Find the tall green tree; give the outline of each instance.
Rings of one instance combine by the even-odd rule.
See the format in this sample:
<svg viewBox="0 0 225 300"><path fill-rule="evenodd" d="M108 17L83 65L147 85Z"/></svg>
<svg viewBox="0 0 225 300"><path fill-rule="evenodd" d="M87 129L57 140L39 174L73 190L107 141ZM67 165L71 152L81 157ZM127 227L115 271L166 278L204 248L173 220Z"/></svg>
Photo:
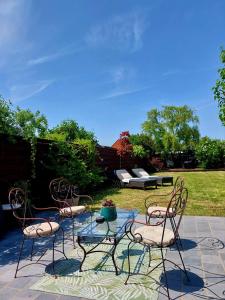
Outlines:
<svg viewBox="0 0 225 300"><path fill-rule="evenodd" d="M225 126L225 50L222 49L220 54L220 58L223 65L223 67L218 70L219 75L219 79L216 82L215 86L213 87L214 95L214 99L218 102L219 112L219 117L223 125Z"/></svg>
<svg viewBox="0 0 225 300"><path fill-rule="evenodd" d="M68 142L72 142L77 139L82 139L95 140L94 134L92 132L85 130L85 128L81 126L79 126L77 122L73 120L64 120L58 125L50 130L49 131L47 135L47 136L50 140L51 138L56 139L63 140Z"/></svg>
<svg viewBox="0 0 225 300"><path fill-rule="evenodd" d="M13 111L11 102L6 100L0 95L0 133L5 134L12 135L16 134L15 124L14 111Z"/></svg>
<svg viewBox="0 0 225 300"><path fill-rule="evenodd" d="M186 105L182 106L163 106L163 110L151 109L147 114L147 120L142 124L143 132L151 137L155 144L155 150L158 152L165 152L165 153L184 150L193 149L198 142L200 136L198 128L198 124L199 120L192 109Z"/></svg>
<svg viewBox="0 0 225 300"><path fill-rule="evenodd" d="M22 136L27 139L32 139L38 137L42 138L46 135L48 124L46 117L38 111L34 113L32 112L28 109L24 110L17 107L17 109L14 113L15 120L17 132L18 132L18 135Z"/></svg>

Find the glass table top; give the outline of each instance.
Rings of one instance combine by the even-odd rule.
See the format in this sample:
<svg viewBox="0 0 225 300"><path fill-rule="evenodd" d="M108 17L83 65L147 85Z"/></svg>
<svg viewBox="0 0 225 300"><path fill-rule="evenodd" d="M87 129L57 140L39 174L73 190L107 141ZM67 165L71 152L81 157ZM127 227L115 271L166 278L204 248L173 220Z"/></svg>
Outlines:
<svg viewBox="0 0 225 300"><path fill-rule="evenodd" d="M77 236L84 237L106 237L104 236L113 237L117 237L124 234L125 226L128 221L133 219L137 216L138 212L137 210L132 210L118 209L117 207L117 219L114 221L99 223L96 222L96 217L100 216L100 211L93 214L90 218L89 222L88 222L81 228L77 230Z"/></svg>

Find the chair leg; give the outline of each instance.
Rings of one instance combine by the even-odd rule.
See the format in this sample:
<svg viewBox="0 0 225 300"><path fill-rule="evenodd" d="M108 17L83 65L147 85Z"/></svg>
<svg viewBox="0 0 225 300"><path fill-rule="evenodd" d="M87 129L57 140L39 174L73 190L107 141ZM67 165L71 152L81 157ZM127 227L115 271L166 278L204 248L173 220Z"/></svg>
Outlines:
<svg viewBox="0 0 225 300"><path fill-rule="evenodd" d="M72 217L72 237L74 250L76 248L75 241L74 232L75 234L75 227L74 223L75 219L73 215Z"/></svg>
<svg viewBox="0 0 225 300"><path fill-rule="evenodd" d="M164 273L166 284L167 295L169 300L172 299L170 297L168 285L168 281L166 271L165 265L165 261L163 253L163 249L161 248L160 247L161 253L161 254L163 266Z"/></svg>
<svg viewBox="0 0 225 300"><path fill-rule="evenodd" d="M148 247L149 257L149 268L151 265L151 252L150 247Z"/></svg>
<svg viewBox="0 0 225 300"><path fill-rule="evenodd" d="M65 237L63 228L61 226L62 236L62 240L63 238L62 243L62 251L65 258L68 259L65 253L65 246L64 241L65 243Z"/></svg>
<svg viewBox="0 0 225 300"><path fill-rule="evenodd" d="M24 244L25 237L23 236L22 242L21 243L20 252L18 258L16 270L14 277L15 279L19 268L19 265L22 253Z"/></svg>
<svg viewBox="0 0 225 300"><path fill-rule="evenodd" d="M132 240L128 245L128 249L127 247L128 253L128 275L126 280L124 284L127 285L127 283L131 274L130 270L131 272L130 268L131 270L130 263L130 246L132 242L133 244Z"/></svg>
<svg viewBox="0 0 225 300"><path fill-rule="evenodd" d="M52 246L52 263L53 273L55 277L56 279L57 277L55 271L55 244L56 236L54 235Z"/></svg>
<svg viewBox="0 0 225 300"><path fill-rule="evenodd" d="M32 239L32 242L31 251L30 259L32 262L33 256L34 242L34 239Z"/></svg>

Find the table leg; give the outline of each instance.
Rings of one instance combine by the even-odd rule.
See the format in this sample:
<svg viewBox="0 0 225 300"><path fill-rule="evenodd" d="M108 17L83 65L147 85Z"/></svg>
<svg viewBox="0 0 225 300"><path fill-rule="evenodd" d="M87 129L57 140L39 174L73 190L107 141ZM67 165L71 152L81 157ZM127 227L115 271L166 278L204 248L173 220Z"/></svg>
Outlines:
<svg viewBox="0 0 225 300"><path fill-rule="evenodd" d="M117 240L118 239L114 238L114 244L113 249L111 254L113 263L114 265L116 275L119 275L117 267L115 260L115 253L116 249L118 242L117 244Z"/></svg>
<svg viewBox="0 0 225 300"><path fill-rule="evenodd" d="M78 244L82 250L83 250L84 254L82 261L81 260L79 271L82 272L82 266L86 258L87 254L87 253L84 247L81 245L80 236L78 236L77 239Z"/></svg>

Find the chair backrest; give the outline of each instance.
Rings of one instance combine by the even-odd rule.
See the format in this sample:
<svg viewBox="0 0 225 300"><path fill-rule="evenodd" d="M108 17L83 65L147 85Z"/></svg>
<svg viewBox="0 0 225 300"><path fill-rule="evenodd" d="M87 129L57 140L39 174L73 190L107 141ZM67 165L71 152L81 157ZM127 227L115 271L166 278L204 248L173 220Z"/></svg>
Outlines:
<svg viewBox="0 0 225 300"><path fill-rule="evenodd" d="M150 175L142 168L134 168L136 169L132 169L132 172L137 176L140 178L143 177L149 177Z"/></svg>
<svg viewBox="0 0 225 300"><path fill-rule="evenodd" d="M169 216L170 211L173 211L174 215L177 216L178 216L178 220L175 226L175 238L176 238L183 215L185 209L187 204L188 196L188 192L187 188L182 187L181 189L177 190L175 194L173 195L169 204L167 208L167 212L166 217L170 217Z"/></svg>
<svg viewBox="0 0 225 300"><path fill-rule="evenodd" d="M72 201L72 203L75 198L77 202L79 201L79 197L78 192L79 194L78 187L69 183L69 181L64 178L60 177L52 180L49 185L49 189L52 199L61 207L64 201L68 202L69 205L72 205L71 201ZM79 204L77 203L76 203L76 205Z"/></svg>
<svg viewBox="0 0 225 300"><path fill-rule="evenodd" d="M27 200L27 196L24 190L20 188L13 188L11 189L10 189L8 197L9 203L11 207L14 216L15 216L22 226L23 228L25 225L25 219L28 215L31 216L31 213L29 204Z"/></svg>
<svg viewBox="0 0 225 300"><path fill-rule="evenodd" d="M129 172L125 169L119 169L121 170L116 170L115 173L120 180L129 179L133 178L132 177Z"/></svg>
<svg viewBox="0 0 225 300"><path fill-rule="evenodd" d="M176 179L175 183L174 184L173 191L172 189L172 194L176 194L176 192L183 189L184 187L184 178L180 176L179 175Z"/></svg>

